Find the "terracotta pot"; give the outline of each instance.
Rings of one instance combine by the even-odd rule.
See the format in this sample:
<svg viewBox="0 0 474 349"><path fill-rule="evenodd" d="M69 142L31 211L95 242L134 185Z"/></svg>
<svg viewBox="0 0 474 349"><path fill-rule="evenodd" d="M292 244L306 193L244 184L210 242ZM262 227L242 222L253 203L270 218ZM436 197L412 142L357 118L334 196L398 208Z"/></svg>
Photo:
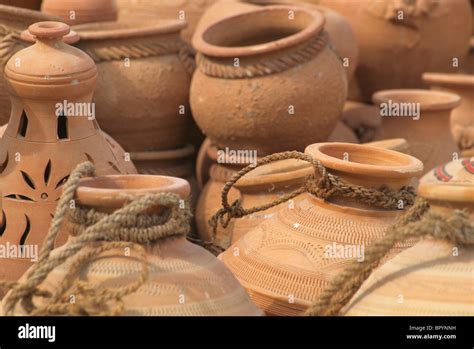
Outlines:
<svg viewBox="0 0 474 349"><path fill-rule="evenodd" d="M191 57L185 57L187 47L180 38L179 33L185 26L184 22L175 20L150 23L123 23L115 22L86 24L75 27L81 38L77 46L91 56L96 62L100 77L95 98L99 120L105 131L115 138L127 151L138 152L179 149L187 144L187 132L190 122L189 106L188 108L190 77L189 64L193 64Z"/></svg>
<svg viewBox="0 0 474 349"><path fill-rule="evenodd" d="M423 80L434 90L455 93L461 97L461 105L453 110L451 117L451 132L458 146L462 153L474 151L474 75L454 74L424 73Z"/></svg>
<svg viewBox="0 0 474 349"><path fill-rule="evenodd" d="M1 0L0 3L1 5L5 5L18 7L23 8L34 10L38 10L40 9L42 0Z"/></svg>
<svg viewBox="0 0 474 349"><path fill-rule="evenodd" d="M182 33L183 38L186 42L190 42L196 26L201 16L216 0L117 0L119 11L119 19L143 19L147 20L162 19L176 19L185 20L189 25Z"/></svg>
<svg viewBox="0 0 474 349"><path fill-rule="evenodd" d="M213 164L213 160L208 156L208 148L213 144L209 138L206 138L201 145L197 155L196 164L196 170L195 168L196 177L199 189L203 189L204 185L208 182L209 178L209 173L210 169Z"/></svg>
<svg viewBox="0 0 474 349"><path fill-rule="evenodd" d="M408 141L413 155L424 163L425 172L436 166L452 159L458 154L458 149L449 129L451 111L460 104L460 98L457 94L425 90L387 90L375 93L373 97L374 104L380 106L380 111L383 124L377 139L384 139L402 137ZM390 110L395 111L395 105L401 110L402 103L409 103L409 106L419 106L419 119L415 114L406 116L383 116L384 110Z"/></svg>
<svg viewBox="0 0 474 349"><path fill-rule="evenodd" d="M325 29L329 34L332 45L342 59L347 59L346 71L349 78L353 76L357 65L358 55L358 48L356 36L348 20L338 13L328 8L311 4L307 1L295 0L221 0L214 3L202 16L197 26L196 31L198 33L209 26L226 17L243 13L247 13L259 8L266 6L279 5L298 6L302 6L312 10L316 9L324 14L325 18Z"/></svg>
<svg viewBox="0 0 474 349"><path fill-rule="evenodd" d="M70 25L75 25L92 22L116 21L118 17L117 5L115 0L43 0L41 8L42 12L52 14L61 17L64 22Z"/></svg>
<svg viewBox="0 0 474 349"><path fill-rule="evenodd" d="M191 87L191 106L195 120L204 133L218 146L234 149L257 150L259 156L290 149L302 150L307 145L319 140L326 140L334 128L341 113L347 90L347 80L341 63L327 44L327 37L323 31L324 18L320 12L288 6L269 6L248 13L226 18L209 27L201 34L194 37L193 43L198 52L198 68L194 75ZM294 11L294 20L288 20L289 9ZM239 61L239 67L234 67L236 56Z"/></svg>
<svg viewBox="0 0 474 349"><path fill-rule="evenodd" d="M250 300L238 282L219 260L202 248L187 241L184 235L180 237L170 237L142 244L145 250L149 276L145 283L135 292L123 298L124 310L122 315L161 316L165 315L182 316L195 316L262 315ZM122 207L125 203L124 196L137 198L150 193L170 192L179 194L183 199L189 195L190 189L186 180L170 177L138 175L124 176L119 175L90 178L82 180L76 192L76 201L79 208L93 209L99 212L110 213ZM99 287L119 287L135 282L140 269L138 260L124 255L122 247L99 254L79 270L80 280ZM41 286L42 289L52 291L59 286L68 272L75 258L71 258L51 272ZM66 245L52 252L53 257L68 247L73 238ZM165 208L158 206L143 215L158 212ZM24 309L18 306L14 315L24 314Z"/></svg>
<svg viewBox="0 0 474 349"><path fill-rule="evenodd" d="M26 47L20 38L20 32L28 28L28 26L36 22L43 21L51 21L60 20L60 18L55 16L44 14L38 11L29 10L16 7L0 5L0 61L2 70L13 54ZM0 125L6 124L10 117L11 105L9 96L6 90L5 82L3 74L0 74Z"/></svg>
<svg viewBox="0 0 474 349"><path fill-rule="evenodd" d="M360 142L365 143L373 140L377 134L382 125L382 121L380 115L379 108L372 105L349 100L345 102L342 116L342 120L357 136Z"/></svg>
<svg viewBox="0 0 474 349"><path fill-rule="evenodd" d="M384 140L365 143L363 144L370 146L382 148L399 152L404 153L409 155L411 154L410 147L409 143L404 139L402 138L393 138L395 139L390 139Z"/></svg>
<svg viewBox="0 0 474 349"><path fill-rule="evenodd" d="M349 199L340 199L324 201L309 194L303 194L298 197L293 206L283 208L271 219L265 221L245 235L219 257L237 277L257 305L269 315L297 315L302 313L318 296L331 279L345 268L356 256L340 256L330 253L332 246L352 247L360 249L384 235L387 229L396 219L402 211L374 209ZM347 183L362 185L371 188L379 188L383 185L396 190L408 184L413 177L421 174L422 166L420 161L408 155L379 148L347 143L323 143L309 146L305 152L320 161L330 172L340 176ZM391 256L412 245L413 241L406 241L392 250ZM344 160L346 152L349 160Z"/></svg>
<svg viewBox="0 0 474 349"><path fill-rule="evenodd" d="M328 141L331 142L336 142L355 143L359 143L359 140L355 132L342 121L339 121L336 126L331 135L329 136Z"/></svg>
<svg viewBox="0 0 474 349"><path fill-rule="evenodd" d="M470 40L470 48L466 66L467 66L465 70L468 74L474 74L474 35Z"/></svg>
<svg viewBox="0 0 474 349"><path fill-rule="evenodd" d="M343 311L347 315L431 316L474 316L473 300L474 286L472 279L474 267L474 248L465 247L442 240L427 237L375 270L363 284ZM441 213L450 213L454 209L464 209L474 220L474 158L465 158L437 167L423 177L418 190L419 194L430 202L431 210ZM404 302L398 301L401 294Z"/></svg>
<svg viewBox="0 0 474 349"><path fill-rule="evenodd" d="M85 112L79 112L68 115L58 110L57 104L65 101L73 106L86 104L90 106L97 77L97 70L93 61L83 52L62 42L61 38L69 32L69 27L65 24L57 22L41 22L30 26L30 32L37 37L37 43L15 54L8 62L5 69L8 92L11 96L12 110L10 121L0 142L0 188L3 215L0 244L40 246L47 231L63 186L71 171L77 164L88 160L94 162L98 174L136 173L134 166L124 161L123 152L120 157L111 149L111 145L103 135L96 121L89 119ZM0 279L17 280L31 263L30 259L9 258L0 260ZM59 237L57 244L64 243L64 237ZM50 77L45 81L44 76Z"/></svg>
<svg viewBox="0 0 474 349"><path fill-rule="evenodd" d="M458 57L461 65L467 53L469 38L471 34L471 10L467 1L463 0L423 0L409 1L387 0L380 1L364 0L357 1L343 0L321 0L319 4L330 8L344 15L350 22L356 34L359 45L359 61L356 73L364 100L369 102L373 93L383 89L406 88L422 88L421 74L426 71L447 72L454 72L452 57ZM400 10L404 14L403 19L399 19Z"/></svg>

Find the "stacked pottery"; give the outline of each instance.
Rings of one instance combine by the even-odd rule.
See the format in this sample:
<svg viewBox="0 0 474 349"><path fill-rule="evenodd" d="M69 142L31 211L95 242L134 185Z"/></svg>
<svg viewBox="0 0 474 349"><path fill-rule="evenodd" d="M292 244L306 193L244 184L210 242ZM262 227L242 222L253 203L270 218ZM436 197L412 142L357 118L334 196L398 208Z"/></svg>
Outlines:
<svg viewBox="0 0 474 349"><path fill-rule="evenodd" d="M410 1L388 0L375 1L369 0L352 1L348 0L321 0L319 4L330 8L344 15L350 22L356 34L359 45L359 61L356 74L361 91L361 98L366 101L370 101L372 94L378 90L400 88L422 88L421 74L427 71L445 72L450 73L456 71L456 67L465 59L471 34L471 10L468 0L418 0Z"/></svg>
<svg viewBox="0 0 474 349"><path fill-rule="evenodd" d="M188 130L191 120L188 103L189 95L189 88L194 61L189 55L189 49L180 37L181 30L186 26L185 22L177 20L135 23L131 22L107 22L81 25L74 27L81 39L77 46L91 56L96 63L100 75L95 100L100 122L106 132L112 136L130 153L131 158L139 160L141 171L145 173L166 174L166 169L161 172L157 171L157 164L165 157L175 154L187 154L189 150L187 143ZM178 156L174 159L178 162L183 160Z"/></svg>
<svg viewBox="0 0 474 349"><path fill-rule="evenodd" d="M240 281L256 304L268 314L275 315L297 315L302 313L318 296L332 278L340 272L355 259L363 258L363 247L380 238L403 211L373 208L352 199L335 198L325 201L306 193L300 195L292 206L282 208L273 218L265 221L245 235L219 257ZM410 183L411 179L422 172L423 164L418 160L408 155L384 149L355 144L335 143L322 143L309 146L305 151L325 166L330 173L340 176L347 183L378 189L384 186L396 191ZM391 252L391 257L410 245L414 241L406 241L397 245ZM339 253L341 246L343 250L352 250L348 255Z"/></svg>
<svg viewBox="0 0 474 349"><path fill-rule="evenodd" d="M95 22L114 21L119 17L115 0L43 0L41 8L42 12L58 16L66 23L70 25L76 25L84 23Z"/></svg>
<svg viewBox="0 0 474 349"><path fill-rule="evenodd" d="M327 139L336 125L342 110L347 91L347 78L340 60L328 44L328 38L324 28L324 16L319 12L300 7L268 6L254 11L225 18L197 32L193 39L193 45L198 52L197 59L198 66L191 85L191 106L194 118L201 129L217 147L230 149L256 151L259 156L289 149L302 150L309 144Z"/></svg>
<svg viewBox="0 0 474 349"><path fill-rule="evenodd" d="M472 246L467 247L443 240L427 237L375 270L362 286L342 312L347 315L353 315L426 316L474 316L474 285L473 281L474 265L474 250ZM422 178L418 191L420 196L429 201L432 211L442 214L449 214L455 209L464 209L472 221L474 217L474 158L464 158L435 168Z"/></svg>
<svg viewBox="0 0 474 349"><path fill-rule="evenodd" d="M20 40L20 32L28 28L28 26L36 22L43 21L54 21L61 20L57 17L36 11L9 6L0 5L0 56L1 70L15 52L27 46ZM11 105L9 96L6 91L4 76L0 73L0 125L7 123L10 116Z"/></svg>
<svg viewBox="0 0 474 349"><path fill-rule="evenodd" d="M99 174L135 173L135 168L112 150L114 142L105 138L91 112L91 101L97 78L97 70L93 61L83 52L62 42L62 38L69 33L69 27L59 22L41 22L30 26L29 31L38 39L36 44L18 52L8 61L5 70L8 92L11 96L12 108L10 120L0 142L0 189L2 205L2 222L0 226L0 244L35 246L41 245L48 228L63 186L72 170L78 163L88 160L94 163ZM31 263L29 259L7 258L0 261L0 279L17 280ZM64 237L59 237L57 244L64 243ZM19 60L22 64L16 65Z"/></svg>
<svg viewBox="0 0 474 349"><path fill-rule="evenodd" d="M382 126L376 139L385 139L401 137L405 138L410 145L412 155L424 162L425 170L459 157L457 145L449 130L451 111L459 105L461 100L458 95L446 92L423 90L387 90L375 93L373 97L374 104L380 107L380 115L382 119Z"/></svg>
<svg viewBox="0 0 474 349"><path fill-rule="evenodd" d="M187 241L184 235L171 231L171 235L144 243L137 242L140 237L131 232L128 240L143 246L148 276L142 285L135 291L123 297L123 310L120 315L137 316L245 316L262 315L261 311L254 305L236 279L217 258L202 248ZM181 199L186 199L190 191L188 183L184 180L172 177L137 175L125 176L119 175L87 178L81 181L75 193L76 209L93 210L97 213L108 215L121 208L130 200L137 199L149 194L168 193L178 194ZM122 248L118 247L94 255L74 276L76 281L85 282L94 289L127 287L139 279L143 265L133 248L127 256ZM72 268L75 258L71 257L54 269L40 285L40 289L51 292L59 288ZM178 209L171 204L156 204L138 215L138 220L147 220L151 215ZM65 245L51 252L51 259L67 250L75 241L73 236ZM13 311L13 315L23 315L28 313L20 303ZM93 250L100 242L85 245L81 253ZM77 227L77 223L70 215L67 227ZM41 299L34 304L41 308ZM8 294L2 306L4 312ZM92 225L85 223L82 230Z"/></svg>
<svg viewBox="0 0 474 349"><path fill-rule="evenodd" d="M461 97L461 105L453 110L451 117L451 132L461 152L462 156L474 156L474 75L459 74L424 73L423 80L434 90L455 93Z"/></svg>

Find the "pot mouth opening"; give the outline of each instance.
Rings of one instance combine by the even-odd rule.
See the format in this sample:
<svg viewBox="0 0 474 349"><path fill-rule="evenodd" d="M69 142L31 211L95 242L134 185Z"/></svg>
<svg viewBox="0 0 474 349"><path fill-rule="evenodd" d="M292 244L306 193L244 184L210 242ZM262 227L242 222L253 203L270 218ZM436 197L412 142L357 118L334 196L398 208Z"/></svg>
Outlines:
<svg viewBox="0 0 474 349"><path fill-rule="evenodd" d="M460 74L438 73L433 73L429 72L422 75L423 81L428 84L436 86L457 86L474 87L474 75L466 74Z"/></svg>
<svg viewBox="0 0 474 349"><path fill-rule="evenodd" d="M394 89L392 90L385 90L374 93L372 99L375 105L379 105L383 103L407 103L419 103L421 111L435 111L450 110L460 105L461 97L453 93L429 90L417 89Z"/></svg>
<svg viewBox="0 0 474 349"><path fill-rule="evenodd" d="M249 56L272 52L303 43L321 32L325 21L324 16L319 12L296 6L266 6L255 10L223 19L196 34L193 39L193 44L196 50L206 55L220 57L232 57Z"/></svg>
<svg viewBox="0 0 474 349"><path fill-rule="evenodd" d="M104 22L89 23L77 25L72 27L79 35L82 40L94 40L117 39L150 36L162 34L169 34L178 33L187 26L187 22L180 20L159 20L153 21L147 20L139 22L135 20L126 20L128 21Z"/></svg>
<svg viewBox="0 0 474 349"><path fill-rule="evenodd" d="M413 177L420 174L423 169L423 165L421 161L409 155L395 151L366 145L347 143L319 143L311 145L306 148L305 152L321 162L325 166L330 170L336 170L342 172L354 174L362 174L374 177L400 178Z"/></svg>

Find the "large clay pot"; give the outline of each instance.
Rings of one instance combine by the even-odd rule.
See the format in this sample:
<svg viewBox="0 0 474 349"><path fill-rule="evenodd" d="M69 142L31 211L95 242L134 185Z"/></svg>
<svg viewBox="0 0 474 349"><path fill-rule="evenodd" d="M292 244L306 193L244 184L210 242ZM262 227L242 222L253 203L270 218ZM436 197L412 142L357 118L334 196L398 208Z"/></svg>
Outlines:
<svg viewBox="0 0 474 349"><path fill-rule="evenodd" d="M421 160L425 167L425 173L429 169L458 157L458 149L449 129L451 111L460 104L460 97L455 94L443 92L424 90L388 90L375 93L373 97L373 103L379 107L383 124L377 139L404 137L410 144L412 155ZM404 106L410 106L412 111L419 105L419 115L392 116L386 115L386 111L395 113L396 107L402 112ZM406 112L411 110L405 107Z"/></svg>
<svg viewBox="0 0 474 349"><path fill-rule="evenodd" d="M456 74L424 73L423 80L434 90L455 93L461 97L461 105L453 110L451 117L451 132L463 156L474 156L474 75Z"/></svg>
<svg viewBox="0 0 474 349"><path fill-rule="evenodd" d="M297 7L279 6L269 6L252 12L226 18L210 26L194 38L193 43L198 53L198 66L191 85L191 108L197 124L216 146L234 149L256 150L259 156L287 149L303 150L305 146L316 141L326 140L334 128L341 113L347 90L347 81L342 64L327 43L327 36L323 30L324 18L320 12ZM290 9L295 19L288 19Z"/></svg>
<svg viewBox="0 0 474 349"><path fill-rule="evenodd" d="M268 314L275 315L297 315L302 313L318 296L331 279L345 268L353 259L363 257L363 253L348 255L330 254L331 249L334 253L340 248L352 247L361 249L383 236L388 228L403 211L376 209L349 199L337 198L333 200L323 201L310 194L301 194L292 206L282 208L273 218L266 220L245 235L219 257L237 277L256 304ZM362 185L369 188L379 188L384 185L394 190L398 190L402 187L408 185L412 178L420 174L423 166L420 161L408 155L384 149L355 144L339 143L323 143L309 146L305 152L318 160L332 173L341 177L346 183ZM412 245L413 241L405 241L392 250L391 256Z"/></svg>
<svg viewBox="0 0 474 349"><path fill-rule="evenodd" d="M26 47L20 38L20 32L28 28L29 25L41 21L60 21L60 17L44 14L38 11L29 10L16 7L0 5L0 69L3 69L6 64L13 54ZM6 124L10 116L11 107L10 98L6 90L4 76L0 73L0 125Z"/></svg>
<svg viewBox="0 0 474 349"><path fill-rule="evenodd" d="M469 38L471 34L471 10L467 0L420 0L410 1L388 0L377 1L367 0L354 1L348 0L320 0L321 5L332 9L344 15L350 22L356 34L359 45L359 61L356 73L363 99L369 102L373 93L383 89L406 88L419 88L423 87L421 76L424 71L449 72L454 72L453 59L458 57L460 66L467 53Z"/></svg>
<svg viewBox="0 0 474 349"><path fill-rule="evenodd" d="M173 21L159 21L151 23L114 22L87 24L74 27L81 39L77 46L91 56L96 62L100 77L95 99L99 120L105 131L115 138L127 151L137 152L178 149L185 146L190 117L188 104L192 59L186 55L187 47L180 37L180 31L186 26L185 22L175 20Z"/></svg>
<svg viewBox="0 0 474 349"><path fill-rule="evenodd" d="M1 244L40 246L47 231L63 186L71 171L80 163L88 160L94 163L98 174L136 173L134 166L125 162L123 155L117 158L96 122L82 112L70 114L58 111L57 106L65 101L74 105L90 105L97 78L97 70L93 61L83 52L62 42L62 37L69 32L69 26L59 22L41 22L30 26L30 32L38 38L36 44L18 52L8 61L5 70L8 92L11 96L12 112L8 126L0 142L0 189L2 205ZM10 258L2 259L0 261L0 279L17 280L31 264L30 259ZM64 236L58 239L57 244L65 243ZM16 65L19 60L22 64Z"/></svg>
<svg viewBox="0 0 474 349"><path fill-rule="evenodd" d="M113 21L117 20L118 16L116 1L114 0L43 0L41 8L42 12L52 14L61 17L64 22L70 25L75 25L92 22L98 22Z"/></svg>
<svg viewBox="0 0 474 349"><path fill-rule="evenodd" d="M332 46L337 51L340 58L344 60L346 71L349 79L353 76L357 65L358 55L358 48L356 36L348 20L338 13L328 8L311 4L306 1L296 0L223 0L219 0L211 6L208 9L202 16L196 28L196 33L226 17L243 13L247 13L259 8L266 6L278 5L305 6L310 9L316 9L324 14L325 18L325 30L328 32Z"/></svg>
<svg viewBox="0 0 474 349"><path fill-rule="evenodd" d="M3 5L13 6L23 8L34 10L39 10L41 6L42 0L0 0L0 4Z"/></svg>
<svg viewBox="0 0 474 349"><path fill-rule="evenodd" d="M345 101L344 109L342 115L342 120L357 136L360 142L364 143L374 140L382 125L379 109L375 106L363 103L352 101Z"/></svg>
<svg viewBox="0 0 474 349"><path fill-rule="evenodd" d="M397 316L474 316L474 303L473 299L474 289L473 277L474 269L474 249L438 239L427 237L375 270L343 310L346 315ZM420 196L428 200L433 211L443 214L450 213L454 209L464 209L474 220L474 158L459 159L432 170L422 178L418 191Z"/></svg>
<svg viewBox="0 0 474 349"><path fill-rule="evenodd" d="M161 238L141 245L145 250L146 265L150 272L144 284L136 291L123 298L123 315L160 316L217 316L262 315L250 300L236 279L217 258L202 248L187 241L184 235ZM147 194L165 192L178 194L184 199L189 195L190 189L186 181L179 178L141 175L125 176L118 175L83 179L76 190L75 199L78 209L93 209L97 212L109 214L121 208L128 198L137 198ZM139 259L125 255L122 248L115 248L95 256L78 271L80 281L86 282L96 288L125 286L134 282L139 276L142 267ZM53 291L62 283L75 258L71 258L52 271L41 285L41 289ZM142 213L143 219L166 209L162 206L157 206ZM72 236L66 245L52 252L52 258L74 243ZM26 313L20 305L14 310L14 316ZM84 248L81 252L94 248L94 244Z"/></svg>
<svg viewBox="0 0 474 349"><path fill-rule="evenodd" d="M151 20L160 19L174 19L185 20L189 25L182 33L183 39L190 43L197 24L201 16L216 0L117 0L119 11L119 16L120 20L139 19Z"/></svg>

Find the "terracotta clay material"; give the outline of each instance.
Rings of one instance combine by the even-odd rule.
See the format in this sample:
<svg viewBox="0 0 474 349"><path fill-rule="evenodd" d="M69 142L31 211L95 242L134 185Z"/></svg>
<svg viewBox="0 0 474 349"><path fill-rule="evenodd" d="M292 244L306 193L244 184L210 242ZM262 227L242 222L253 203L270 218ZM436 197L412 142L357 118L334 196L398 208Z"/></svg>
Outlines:
<svg viewBox="0 0 474 349"><path fill-rule="evenodd" d="M461 105L452 111L451 120L451 132L461 152L466 154L474 152L474 75L456 74L424 73L423 79L433 90L454 93L461 97Z"/></svg>
<svg viewBox="0 0 474 349"><path fill-rule="evenodd" d="M321 0L320 5L331 8L345 16L349 21L356 34L359 47L359 61L356 74L362 94L362 99L369 102L372 94L379 90L401 88L420 88L424 87L421 79L422 73L427 71L446 72L454 72L453 63L453 57L458 57L461 68L468 50L468 44L471 33L471 9L467 0L422 0L413 1L383 0L379 1L367 0L354 1L348 0ZM403 18L398 17L403 12Z"/></svg>
<svg viewBox="0 0 474 349"><path fill-rule="evenodd" d="M398 106L400 111L404 105L412 109L419 106L419 120L416 115L400 116L381 116L383 122L381 130L376 139L384 139L402 137L406 139L410 144L412 155L423 161L426 171L453 158L458 153L458 149L449 129L451 111L459 105L461 100L458 95L450 93L425 90L388 90L375 93L373 97L374 104L380 107L381 114L384 109L391 110L393 106Z"/></svg>
<svg viewBox="0 0 474 349"><path fill-rule="evenodd" d="M29 9L34 10L39 10L41 6L42 0L1 0L0 3L2 5L12 6Z"/></svg>
<svg viewBox="0 0 474 349"><path fill-rule="evenodd" d="M474 316L474 285L472 277L474 272L474 248L430 237L425 237L413 247L403 252L374 271L343 310L345 315L398 316ZM432 211L443 214L449 214L455 209L463 210L474 220L474 158L463 158L435 168L422 178L418 190L420 196L428 200ZM399 295L403 295L403 302L394 302Z"/></svg>
<svg viewBox="0 0 474 349"><path fill-rule="evenodd" d="M209 173L210 169L214 162L208 155L208 149L212 144L211 140L207 137L202 143L198 152L196 162L196 167L195 172L198 185L200 190L202 189L209 179Z"/></svg>
<svg viewBox="0 0 474 349"><path fill-rule="evenodd" d="M41 8L42 12L52 14L60 17L66 23L70 25L75 25L92 22L116 21L118 17L117 5L115 0L43 0Z"/></svg>
<svg viewBox="0 0 474 349"><path fill-rule="evenodd" d="M382 148L399 152L404 153L410 155L411 153L410 148L410 144L405 139L401 138L395 138L393 139L389 139L378 141L369 142L363 144L370 146Z"/></svg>
<svg viewBox="0 0 474 349"><path fill-rule="evenodd" d="M60 17L44 14L40 12L16 7L0 5L0 56L1 70L12 56L14 54L27 46L20 38L20 33L33 23L43 21L60 21ZM6 124L9 120L11 107L10 98L6 90L4 75L0 73L0 125Z"/></svg>
<svg viewBox="0 0 474 349"><path fill-rule="evenodd" d="M375 106L363 103L352 101L345 101L342 117L342 121L356 134L359 141L363 143L373 141L382 125L379 109Z"/></svg>
<svg viewBox="0 0 474 349"><path fill-rule="evenodd" d="M331 135L329 136L328 141L331 142L336 142L355 143L359 143L359 140L355 132L348 126L342 121L339 121L336 126Z"/></svg>
<svg viewBox="0 0 474 349"><path fill-rule="evenodd" d="M218 259L202 248L187 241L184 235L180 237L170 237L142 244L145 250L149 275L145 283L136 291L123 298L124 308L122 315L143 316L217 316L243 316L262 315L250 300L235 278ZM76 201L79 208L91 209L109 214L120 208L131 198L137 198L146 194L166 192L179 194L184 200L189 195L190 187L185 180L172 177L141 175L124 176L118 175L82 179L76 193ZM99 287L119 287L133 283L139 275L141 268L139 259L125 256L121 247L97 255L79 271L80 280ZM71 266L74 257L53 270L40 287L46 290L53 291L62 281ZM159 212L166 208L158 206L142 214L146 215ZM69 245L69 241L65 246L52 252L52 256L58 254ZM18 306L15 311L15 315L24 314L24 309ZM180 295L184 295L185 302L180 302ZM92 245L83 249L92 248Z"/></svg>
<svg viewBox="0 0 474 349"><path fill-rule="evenodd" d="M309 194L302 194L297 197L292 206L285 207L278 211L272 219L266 220L246 234L219 257L237 277L256 304L269 315L299 315L314 301L333 277L343 270L356 256L341 256L328 254L332 246L366 246L383 236L388 228L403 211L376 209L348 199L332 199L326 202ZM380 188L383 184L394 190L398 190L409 183L411 179L421 173L422 165L420 161L408 155L379 148L347 143L322 143L309 146L305 152L317 159L332 173L340 176L346 183L362 185L369 188ZM414 241L406 241L392 250L390 257L412 245Z"/></svg>
<svg viewBox="0 0 474 349"><path fill-rule="evenodd" d="M71 171L77 164L88 160L94 163L99 174L137 173L132 163L125 162L124 153L113 151L112 146L116 142L105 139L96 121L88 116L82 106L90 104L97 77L97 72L94 62L83 52L62 42L62 36L69 34L69 26L59 22L41 22L30 26L29 30L37 39L37 43L15 54L6 65L5 75L12 104L10 121L0 142L0 189L2 204L1 244L40 246L45 236L63 186ZM0 260L0 279L17 280L31 263L30 259L13 258ZM75 106L80 104L81 110L77 114L58 111L58 103L63 105L64 101ZM59 236L57 244L65 243L64 236ZM23 63L19 66L15 63L19 61Z"/></svg>
<svg viewBox="0 0 474 349"><path fill-rule="evenodd" d="M129 152L140 152L177 149L185 146L187 142L187 133L190 122L190 116L188 103L193 59L187 55L187 46L180 38L180 31L186 26L184 21L167 21L132 23L111 22L79 25L74 28L79 34L81 39L77 46L91 56L96 62L100 77L94 99L97 104L97 112L100 117L99 121L105 131L115 138Z"/></svg>
<svg viewBox="0 0 474 349"><path fill-rule="evenodd" d="M334 128L341 113L347 90L347 79L340 61L327 43L327 36L323 29L325 17L319 12L299 7L269 6L251 12L226 18L204 29L203 33L194 37L193 44L198 52L197 60L198 66L191 85L191 106L195 120L204 133L219 147L246 150L257 150L259 156L288 149L303 150L305 146L319 140L326 140ZM294 10L294 19L289 20L287 13ZM236 57L240 66L235 67Z"/></svg>

